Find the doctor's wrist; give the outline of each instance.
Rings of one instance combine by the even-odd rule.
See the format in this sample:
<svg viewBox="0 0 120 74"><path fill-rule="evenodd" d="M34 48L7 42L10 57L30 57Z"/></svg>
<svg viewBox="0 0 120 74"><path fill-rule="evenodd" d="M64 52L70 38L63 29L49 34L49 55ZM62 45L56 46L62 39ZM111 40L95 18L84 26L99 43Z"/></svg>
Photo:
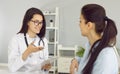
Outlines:
<svg viewBox="0 0 120 74"><path fill-rule="evenodd" d="M23 58L24 62L31 53L29 50L26 50L22 55L22 60Z"/></svg>

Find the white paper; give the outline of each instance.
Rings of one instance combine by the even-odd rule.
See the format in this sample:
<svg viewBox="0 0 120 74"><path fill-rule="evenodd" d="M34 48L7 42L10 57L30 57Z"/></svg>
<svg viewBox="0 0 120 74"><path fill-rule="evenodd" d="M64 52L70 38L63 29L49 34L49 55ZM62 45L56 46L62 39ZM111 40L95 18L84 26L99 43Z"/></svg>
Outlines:
<svg viewBox="0 0 120 74"><path fill-rule="evenodd" d="M41 68L43 66L46 64L52 64L56 59L57 61L57 57L50 57L46 60L44 60L41 64L31 65L31 66L27 68L29 69L25 72L31 72L38 71L42 71Z"/></svg>
<svg viewBox="0 0 120 74"><path fill-rule="evenodd" d="M57 61L57 57L49 57L49 58L41 63L41 66L44 66L46 64L52 64L56 59Z"/></svg>

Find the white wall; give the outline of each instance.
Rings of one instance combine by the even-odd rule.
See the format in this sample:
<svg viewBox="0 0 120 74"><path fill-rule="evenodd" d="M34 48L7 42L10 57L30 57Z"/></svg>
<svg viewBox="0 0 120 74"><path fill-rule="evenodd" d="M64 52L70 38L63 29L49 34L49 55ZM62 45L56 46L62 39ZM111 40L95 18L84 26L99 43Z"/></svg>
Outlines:
<svg viewBox="0 0 120 74"><path fill-rule="evenodd" d="M119 39L118 37L120 37L119 29L120 29L120 25L118 24L120 24L119 20L120 22L120 18L119 14L120 12L119 8L118 10L120 1L109 1L109 2L106 0L107 1L103 0L57 0L51 3L51 4L49 3L48 5L43 7L44 9L48 9L53 8L56 6L60 7L60 43L65 45L72 46L76 44L83 46L86 40L83 36L82 38L79 28L79 24L78 26L79 22L80 10L83 5L90 3L96 3L101 5L106 9L106 13L108 17L114 20L117 26L118 31L117 41L117 48L119 48L120 50L120 38Z"/></svg>
<svg viewBox="0 0 120 74"><path fill-rule="evenodd" d="M106 1L104 0L0 0L0 62L7 62L7 49L8 43L12 36L16 34L20 29L22 24L22 20L25 12L28 8L33 7L35 7L39 8L43 10L52 9L56 7L57 5L60 9L60 44L62 44L68 46L72 46L76 44L83 46L86 41L86 38L82 37L79 28L79 20L80 10L83 5L89 3L95 3L103 5L105 7L108 17L109 17L116 21L114 22L117 24L117 28L120 29L120 25L119 19L120 21L120 15L119 17L120 10L118 9L120 1L112 1L112 0L108 2L107 0ZM118 39L117 42L117 47L119 47L120 49L120 39ZM120 38L120 33L118 32L119 33L118 35Z"/></svg>
<svg viewBox="0 0 120 74"><path fill-rule="evenodd" d="M61 29L60 30L60 35L63 35L61 36L60 37L60 43L64 44L65 45L73 45L77 43L78 44L84 44L85 40L83 37L81 37L79 29L79 20L80 10L83 5L90 3L96 3L101 5L106 9L106 13L108 17L114 20L117 26L118 30L120 29L119 23L120 25L119 19L120 21L120 15L119 17L120 10L118 10L119 5L120 1L111 1L107 2L109 1L99 0L57 0L55 1L50 4L50 3L46 6L42 7L45 9L50 9L55 7L56 6L60 7L60 28L63 28ZM120 40L119 38L117 41L117 47L119 47L120 48L120 46L119 46L118 45L120 45ZM120 37L120 33L119 33L117 37Z"/></svg>

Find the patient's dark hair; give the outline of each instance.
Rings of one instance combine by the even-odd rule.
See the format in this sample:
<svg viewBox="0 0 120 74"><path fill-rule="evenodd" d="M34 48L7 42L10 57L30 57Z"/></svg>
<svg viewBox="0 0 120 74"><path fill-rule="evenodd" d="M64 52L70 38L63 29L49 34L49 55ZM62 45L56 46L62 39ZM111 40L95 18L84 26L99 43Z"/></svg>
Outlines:
<svg viewBox="0 0 120 74"><path fill-rule="evenodd" d="M90 50L90 57L88 61L88 62L84 68L82 72L84 73L82 74L91 74L94 64L94 63L96 60L101 50L102 52L103 48L107 47L108 46L114 46L116 42L117 29L115 24L114 21L107 17L106 14L105 9L101 6L97 4L88 4L84 6L83 7L81 11L81 15L82 14L86 21L86 23L91 22L95 23L95 30L97 34L102 35L102 39L101 37L100 42L96 48L95 47L93 52L93 48L96 42L94 43Z"/></svg>

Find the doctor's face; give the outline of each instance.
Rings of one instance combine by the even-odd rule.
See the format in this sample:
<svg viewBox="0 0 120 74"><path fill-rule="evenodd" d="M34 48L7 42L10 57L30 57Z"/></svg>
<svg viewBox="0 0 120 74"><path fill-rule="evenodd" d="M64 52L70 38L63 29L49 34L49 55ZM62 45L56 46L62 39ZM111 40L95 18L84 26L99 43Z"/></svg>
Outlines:
<svg viewBox="0 0 120 74"><path fill-rule="evenodd" d="M40 31L43 25L43 17L42 16L38 14L34 14L32 19L28 22L28 31L29 31L36 34L40 33Z"/></svg>

